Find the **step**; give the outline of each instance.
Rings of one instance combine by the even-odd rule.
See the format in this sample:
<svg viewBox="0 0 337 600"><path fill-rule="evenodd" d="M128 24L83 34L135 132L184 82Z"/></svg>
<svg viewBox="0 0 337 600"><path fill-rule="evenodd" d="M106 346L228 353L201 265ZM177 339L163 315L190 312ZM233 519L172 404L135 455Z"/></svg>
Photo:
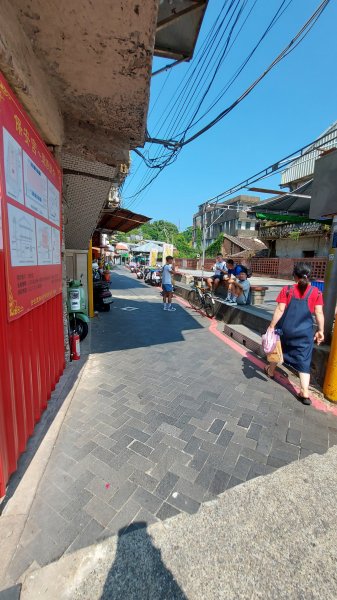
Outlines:
<svg viewBox="0 0 337 600"><path fill-rule="evenodd" d="M262 348L261 343L261 336L258 332L253 330L246 326L241 324L229 324L225 323L223 331L226 335L239 343L259 356L265 359L265 355Z"/></svg>

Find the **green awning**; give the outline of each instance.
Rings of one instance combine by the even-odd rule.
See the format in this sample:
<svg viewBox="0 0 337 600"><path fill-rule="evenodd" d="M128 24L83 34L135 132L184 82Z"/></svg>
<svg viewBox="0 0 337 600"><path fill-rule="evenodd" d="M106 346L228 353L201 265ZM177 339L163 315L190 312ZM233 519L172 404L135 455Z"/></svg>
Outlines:
<svg viewBox="0 0 337 600"><path fill-rule="evenodd" d="M327 219L320 221L312 219L302 216L286 214L268 213L256 212L256 218L262 220L277 222L299 223L314 222L318 222L328 224L332 223L331 219Z"/></svg>

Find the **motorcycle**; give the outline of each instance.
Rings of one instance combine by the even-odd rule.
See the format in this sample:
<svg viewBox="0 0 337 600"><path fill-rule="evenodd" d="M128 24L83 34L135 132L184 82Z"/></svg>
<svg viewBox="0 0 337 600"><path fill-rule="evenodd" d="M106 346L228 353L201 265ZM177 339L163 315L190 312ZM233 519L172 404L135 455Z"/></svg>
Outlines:
<svg viewBox="0 0 337 600"><path fill-rule="evenodd" d="M136 275L137 279L144 279L144 272L143 267L142 269L141 267L136 270Z"/></svg>
<svg viewBox="0 0 337 600"><path fill-rule="evenodd" d="M68 282L67 297L67 305L70 331L78 333L81 341L84 340L88 333L88 328L89 318L87 314L87 307L85 291L82 282L83 273L79 280L71 280Z"/></svg>
<svg viewBox="0 0 337 600"><path fill-rule="evenodd" d="M113 303L112 293L111 292L109 282L102 279L102 276L98 269L93 269L93 294L94 308L95 310L107 312L110 311L110 304Z"/></svg>
<svg viewBox="0 0 337 600"><path fill-rule="evenodd" d="M160 270L156 268L149 268L144 271L144 280L147 284L155 286L159 286L161 285L161 281L162 279Z"/></svg>
<svg viewBox="0 0 337 600"><path fill-rule="evenodd" d="M102 281L94 281L93 286L93 290L94 308L95 310L107 312L110 311L110 304L113 303L113 300L110 288L109 287L109 282L101 280Z"/></svg>

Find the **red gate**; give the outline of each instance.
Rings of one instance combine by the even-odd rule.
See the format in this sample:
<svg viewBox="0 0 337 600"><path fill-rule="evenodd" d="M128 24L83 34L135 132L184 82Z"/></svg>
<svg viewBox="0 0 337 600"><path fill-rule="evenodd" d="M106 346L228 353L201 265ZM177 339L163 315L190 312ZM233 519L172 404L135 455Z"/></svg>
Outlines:
<svg viewBox="0 0 337 600"><path fill-rule="evenodd" d="M0 73L0 497L4 495L9 476L16 470L18 458L25 449L28 438L32 433L64 368L64 348L62 292L61 237L61 174L60 169Z"/></svg>

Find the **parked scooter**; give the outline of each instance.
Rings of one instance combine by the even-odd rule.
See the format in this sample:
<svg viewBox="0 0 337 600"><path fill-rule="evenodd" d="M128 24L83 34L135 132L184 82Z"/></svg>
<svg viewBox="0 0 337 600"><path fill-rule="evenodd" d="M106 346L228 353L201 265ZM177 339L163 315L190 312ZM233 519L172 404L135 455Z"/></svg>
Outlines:
<svg viewBox="0 0 337 600"><path fill-rule="evenodd" d="M103 311L105 312L110 311L110 304L113 303L113 299L109 285L109 282L101 280L94 280L93 285L93 291L94 309L99 311Z"/></svg>
<svg viewBox="0 0 337 600"><path fill-rule="evenodd" d="M147 284L155 286L160 286L162 278L161 277L161 273L159 269L155 268L149 268L144 271L144 280Z"/></svg>
<svg viewBox="0 0 337 600"><path fill-rule="evenodd" d="M85 291L82 282L83 273L79 280L71 280L68 282L67 299L67 303L69 322L70 332L76 332L80 337L80 341L84 340L88 333L88 328L89 318L87 314L87 307Z"/></svg>
<svg viewBox="0 0 337 600"><path fill-rule="evenodd" d="M94 309L99 311L103 311L105 312L110 311L110 305L113 301L109 283L108 281L103 280L102 275L96 265L93 265L93 293Z"/></svg>
<svg viewBox="0 0 337 600"><path fill-rule="evenodd" d="M136 275L137 279L144 279L144 269L141 267L139 267L136 271Z"/></svg>

